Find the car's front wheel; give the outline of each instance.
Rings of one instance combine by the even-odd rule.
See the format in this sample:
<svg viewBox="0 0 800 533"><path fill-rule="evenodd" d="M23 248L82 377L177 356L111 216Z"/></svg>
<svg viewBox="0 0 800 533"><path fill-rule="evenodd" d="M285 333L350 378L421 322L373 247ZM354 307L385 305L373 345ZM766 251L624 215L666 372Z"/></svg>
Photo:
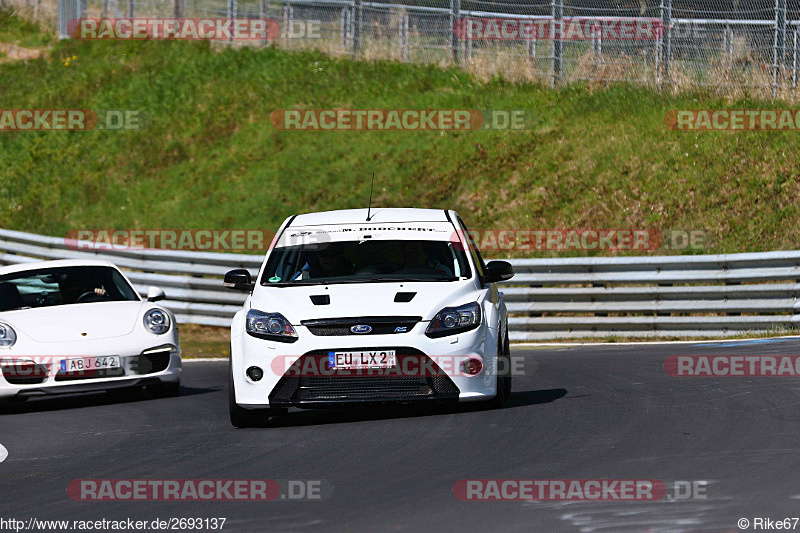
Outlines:
<svg viewBox="0 0 800 533"><path fill-rule="evenodd" d="M493 401L496 407L502 407L511 395L512 383L510 349L510 344L507 331L503 341L498 347L497 391L497 393Z"/></svg>
<svg viewBox="0 0 800 533"><path fill-rule="evenodd" d="M236 403L232 370L232 364L229 371L229 413L231 424L237 428L245 428L263 425L269 417L282 416L289 410L274 408L249 410L241 407Z"/></svg>

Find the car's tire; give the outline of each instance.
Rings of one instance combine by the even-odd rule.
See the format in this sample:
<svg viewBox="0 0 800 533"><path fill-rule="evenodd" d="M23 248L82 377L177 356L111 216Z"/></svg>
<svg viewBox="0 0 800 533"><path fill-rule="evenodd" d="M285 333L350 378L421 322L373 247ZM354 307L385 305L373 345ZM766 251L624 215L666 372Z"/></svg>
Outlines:
<svg viewBox="0 0 800 533"><path fill-rule="evenodd" d="M26 396L14 396L6 398L0 399L0 414L7 410L12 410L14 406L21 404L27 401L28 397Z"/></svg>
<svg viewBox="0 0 800 533"><path fill-rule="evenodd" d="M492 401L493 407L500 408L505 405L511 394L512 386L511 366L510 353L510 344L507 331L503 341L498 348L498 363L497 386L497 393L495 397Z"/></svg>
<svg viewBox="0 0 800 533"><path fill-rule="evenodd" d="M283 416L288 412L288 409L282 408L277 408L257 409L251 410L242 408L236 403L235 398L232 370L232 367L229 372L229 415L231 424L237 428L245 428L265 425L267 418Z"/></svg>

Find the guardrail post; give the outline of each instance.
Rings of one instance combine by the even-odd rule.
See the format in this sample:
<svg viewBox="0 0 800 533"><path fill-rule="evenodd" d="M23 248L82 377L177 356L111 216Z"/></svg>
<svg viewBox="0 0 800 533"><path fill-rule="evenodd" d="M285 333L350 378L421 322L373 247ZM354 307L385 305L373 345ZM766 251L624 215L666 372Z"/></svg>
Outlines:
<svg viewBox="0 0 800 533"><path fill-rule="evenodd" d="M560 82L562 75L562 42L561 40L563 27L562 23L563 13L563 0L551 0L552 21L551 22L551 34L553 55L552 62L552 79L551 86L554 87Z"/></svg>

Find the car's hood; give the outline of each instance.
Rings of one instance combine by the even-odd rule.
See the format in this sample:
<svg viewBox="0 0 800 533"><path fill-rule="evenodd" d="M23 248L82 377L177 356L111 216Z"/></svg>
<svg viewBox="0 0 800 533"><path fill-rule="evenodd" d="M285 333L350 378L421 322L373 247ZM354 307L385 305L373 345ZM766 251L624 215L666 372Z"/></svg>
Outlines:
<svg viewBox="0 0 800 533"><path fill-rule="evenodd" d="M66 342L80 340L93 340L123 336L131 333L139 320L142 305L148 303L139 301L126 301L124 302L107 302L85 303L18 310L0 313L0 321L7 321L18 333L22 333L38 342Z"/></svg>
<svg viewBox="0 0 800 533"><path fill-rule="evenodd" d="M299 325L304 320L331 318L377 316L421 316L423 320L430 320L441 308L476 301L478 294L472 282L403 282L387 283L339 284L285 287L257 287L251 299L251 307L266 312L281 312L293 325ZM402 302L395 302L398 293L414 294L410 301ZM328 296L330 304L315 304L312 300L312 295L317 301L324 300L324 296Z"/></svg>

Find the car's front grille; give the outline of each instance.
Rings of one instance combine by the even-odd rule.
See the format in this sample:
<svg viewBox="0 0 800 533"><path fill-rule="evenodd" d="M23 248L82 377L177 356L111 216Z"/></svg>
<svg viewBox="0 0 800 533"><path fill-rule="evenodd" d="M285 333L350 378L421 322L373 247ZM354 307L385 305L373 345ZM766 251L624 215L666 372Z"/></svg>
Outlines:
<svg viewBox="0 0 800 533"><path fill-rule="evenodd" d="M415 325L421 321L423 317L415 316L389 316L385 317L360 317L329 319L307 320L301 321L302 325L308 328L313 335L320 336L378 335L406 333L411 331ZM355 326L368 326L369 331L357 333L350 329Z"/></svg>
<svg viewBox="0 0 800 533"><path fill-rule="evenodd" d="M421 351L406 347L375 347L371 348L353 348L352 351L382 351L395 350L398 364L395 369L377 373L382 375L340 374L330 373L323 368L324 375L309 375L304 369L311 368L320 369L319 361L326 358L331 349L315 350L301 356L278 382L269 395L270 405L279 406L349 402L383 402L432 399L441 400L458 399L459 390L448 376L430 359ZM414 358L414 364L404 366L402 362L404 358ZM417 369L411 372L400 372L400 368ZM313 364L307 364L306 358L314 358Z"/></svg>
<svg viewBox="0 0 800 533"><path fill-rule="evenodd" d="M9 384L16 385L31 385L43 383L49 374L49 365L45 364L41 364L18 362L11 364L5 364L1 367L3 377Z"/></svg>
<svg viewBox="0 0 800 533"><path fill-rule="evenodd" d="M328 400L332 401L351 400L361 401L423 398L430 397L433 393L433 389L426 382L425 378L413 377L350 376L348 377L312 377L302 378L295 397L296 401L321 401Z"/></svg>

